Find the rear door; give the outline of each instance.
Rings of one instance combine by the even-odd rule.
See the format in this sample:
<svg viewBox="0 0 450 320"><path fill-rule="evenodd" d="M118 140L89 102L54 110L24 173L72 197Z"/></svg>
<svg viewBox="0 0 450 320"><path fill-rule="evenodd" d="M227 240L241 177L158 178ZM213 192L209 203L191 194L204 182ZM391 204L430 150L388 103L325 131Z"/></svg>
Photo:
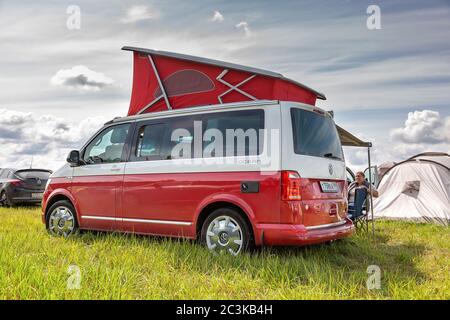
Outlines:
<svg viewBox="0 0 450 320"><path fill-rule="evenodd" d="M335 124L331 117L326 113L314 107L298 104L282 105L283 130L282 135L282 170L294 170L301 176L301 203L303 216L302 221L305 226L313 226L330 224L342 221L345 217L346 205L345 185L346 181L346 170L342 148Z"/></svg>

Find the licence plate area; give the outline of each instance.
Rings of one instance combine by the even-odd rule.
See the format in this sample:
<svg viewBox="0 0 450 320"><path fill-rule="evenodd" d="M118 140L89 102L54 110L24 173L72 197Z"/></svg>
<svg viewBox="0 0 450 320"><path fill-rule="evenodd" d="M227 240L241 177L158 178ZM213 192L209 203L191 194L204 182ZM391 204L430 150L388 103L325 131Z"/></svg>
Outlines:
<svg viewBox="0 0 450 320"><path fill-rule="evenodd" d="M31 197L37 199L42 199L43 197L43 193L31 193Z"/></svg>
<svg viewBox="0 0 450 320"><path fill-rule="evenodd" d="M321 191L324 193L335 193L339 192L339 186L336 182L328 181L320 181L320 183Z"/></svg>

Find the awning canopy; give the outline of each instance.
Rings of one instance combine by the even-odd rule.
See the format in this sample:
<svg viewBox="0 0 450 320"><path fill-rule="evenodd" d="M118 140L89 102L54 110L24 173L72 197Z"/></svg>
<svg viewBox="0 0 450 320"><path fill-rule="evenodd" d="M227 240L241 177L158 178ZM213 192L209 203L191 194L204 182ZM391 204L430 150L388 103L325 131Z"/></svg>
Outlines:
<svg viewBox="0 0 450 320"><path fill-rule="evenodd" d="M338 125L336 125L340 139L341 139L341 143L343 146L364 147L371 147L373 143L363 141Z"/></svg>

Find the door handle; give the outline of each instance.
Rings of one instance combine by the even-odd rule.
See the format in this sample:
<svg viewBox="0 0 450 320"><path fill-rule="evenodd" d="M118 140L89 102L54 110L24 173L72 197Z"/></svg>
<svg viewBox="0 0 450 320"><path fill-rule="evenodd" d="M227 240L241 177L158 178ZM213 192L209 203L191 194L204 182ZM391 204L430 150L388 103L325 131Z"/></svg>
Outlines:
<svg viewBox="0 0 450 320"><path fill-rule="evenodd" d="M114 168L110 169L110 171L115 172L121 171L121 168Z"/></svg>

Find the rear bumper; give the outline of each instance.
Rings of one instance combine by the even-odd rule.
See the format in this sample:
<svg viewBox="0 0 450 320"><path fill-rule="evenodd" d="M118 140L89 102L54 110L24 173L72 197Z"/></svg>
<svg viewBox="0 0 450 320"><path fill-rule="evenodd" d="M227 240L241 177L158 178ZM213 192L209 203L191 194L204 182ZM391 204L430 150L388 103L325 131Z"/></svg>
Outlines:
<svg viewBox="0 0 450 320"><path fill-rule="evenodd" d="M261 244L268 245L284 245L288 246L292 245L297 246L326 242L343 238L350 236L354 230L354 226L351 220L346 219L341 222L333 224L309 227L303 225L283 224L261 224L257 226L258 232L260 234Z"/></svg>
<svg viewBox="0 0 450 320"><path fill-rule="evenodd" d="M32 203L37 204L42 202L42 196L37 197L33 197L33 194L38 194L43 195L44 190L32 190L18 189L14 189L16 190L11 190L8 192L8 196L11 202L15 204L24 203Z"/></svg>
<svg viewBox="0 0 450 320"><path fill-rule="evenodd" d="M27 198L20 197L16 198L13 198L10 200L14 203L33 203L37 204L42 202L42 199L34 198Z"/></svg>

